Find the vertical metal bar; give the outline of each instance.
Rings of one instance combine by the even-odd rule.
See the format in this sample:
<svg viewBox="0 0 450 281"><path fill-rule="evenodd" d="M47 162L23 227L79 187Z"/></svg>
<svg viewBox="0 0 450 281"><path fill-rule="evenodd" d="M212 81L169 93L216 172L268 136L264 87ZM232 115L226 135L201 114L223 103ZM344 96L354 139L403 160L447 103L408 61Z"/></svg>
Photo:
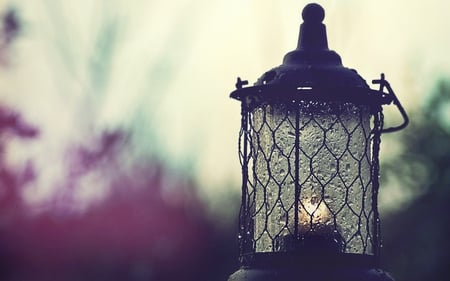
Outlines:
<svg viewBox="0 0 450 281"><path fill-rule="evenodd" d="M239 152L242 156L242 191L241 206L240 210L239 219L240 254L241 256L249 250L249 244L251 244L247 233L250 231L248 229L249 225L248 220L250 215L247 206L248 186L247 188L248 178L248 149L247 151L248 143L248 112L246 106L244 102L242 102L241 111L241 127L239 143ZM241 147L241 139L243 136L243 147Z"/></svg>
<svg viewBox="0 0 450 281"><path fill-rule="evenodd" d="M294 212L294 234L297 239L299 238L299 204L300 190L299 175L300 163L299 159L300 143L300 111L299 104L296 104L295 107L296 120L295 121L295 168L294 166L295 172L295 198L294 205L295 203Z"/></svg>
<svg viewBox="0 0 450 281"><path fill-rule="evenodd" d="M380 232L380 222L378 208L378 202L379 180L379 156L380 144L381 140L380 137L382 129L383 119L382 110L381 105L376 111L374 115L373 141L372 162L372 209L374 217L373 224L373 242L374 254L377 260L379 260L380 254L381 243Z"/></svg>

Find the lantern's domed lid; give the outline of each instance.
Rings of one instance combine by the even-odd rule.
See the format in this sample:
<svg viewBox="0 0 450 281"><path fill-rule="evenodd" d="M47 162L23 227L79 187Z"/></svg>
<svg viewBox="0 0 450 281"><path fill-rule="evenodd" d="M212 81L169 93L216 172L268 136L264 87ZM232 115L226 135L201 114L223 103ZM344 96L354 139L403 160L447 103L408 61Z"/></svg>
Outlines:
<svg viewBox="0 0 450 281"><path fill-rule="evenodd" d="M357 74L355 70L346 68L342 64L340 56L335 52L328 49L328 45L325 25L322 22L325 16L324 8L317 4L314 3L306 5L302 13L302 17L304 21L301 25L298 43L296 50L292 51L285 55L283 60L283 64L267 72L261 76L255 84L255 86L259 86L269 84L276 84L289 85L299 87L324 87L329 88L340 87L363 88L368 88L367 84L363 78Z"/></svg>

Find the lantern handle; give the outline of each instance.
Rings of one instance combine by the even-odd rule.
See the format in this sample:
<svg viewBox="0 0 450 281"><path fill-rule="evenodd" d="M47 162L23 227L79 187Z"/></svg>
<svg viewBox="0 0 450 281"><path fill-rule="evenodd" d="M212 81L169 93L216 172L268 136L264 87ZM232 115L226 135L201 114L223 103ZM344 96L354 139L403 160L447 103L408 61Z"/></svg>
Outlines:
<svg viewBox="0 0 450 281"><path fill-rule="evenodd" d="M389 133L398 131L404 129L409 123L409 119L405 110L398 99L387 80L385 80L385 76L384 73L381 73L381 79L377 79L373 80L372 81L373 84L378 84L380 85L379 92L383 93L383 89L386 88L388 92L388 94L391 98L389 102L386 104L390 104L392 101L394 105L396 105L403 119L403 123L397 126L391 127L384 129L381 130L381 133Z"/></svg>

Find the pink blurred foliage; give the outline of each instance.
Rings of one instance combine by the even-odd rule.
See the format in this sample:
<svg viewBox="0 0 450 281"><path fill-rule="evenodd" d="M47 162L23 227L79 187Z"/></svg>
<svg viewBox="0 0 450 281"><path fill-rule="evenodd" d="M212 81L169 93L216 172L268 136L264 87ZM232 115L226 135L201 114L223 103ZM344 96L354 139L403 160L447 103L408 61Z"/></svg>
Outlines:
<svg viewBox="0 0 450 281"><path fill-rule="evenodd" d="M122 129L100 130L85 138L83 143L66 143L62 181L58 182L56 192L37 209L23 198L25 189L40 177L41 167L35 167L36 160L31 157L20 165L11 166L7 160L8 146L14 142L26 145L39 139L39 130L24 119L21 114L0 102L0 281L89 280L199 280L215 271L212 261L220 244L215 226L209 219L198 195L196 186L190 178L167 168L163 163L149 156L134 152L131 133ZM8 10L2 17L0 36L0 67L9 67L10 47L21 27L14 10ZM98 190L96 199L85 202L77 196L82 188L89 192ZM78 208L81 203L85 203L84 208Z"/></svg>
<svg viewBox="0 0 450 281"><path fill-rule="evenodd" d="M5 155L7 144L15 138L35 138L38 134L38 130L24 121L17 112L14 111L5 106L0 105L0 213L0 217L3 221L6 216L15 211L18 210L20 204L21 204L19 187L24 185L34 179L34 169L28 162L23 169L17 170L12 169L6 162Z"/></svg>
<svg viewBox="0 0 450 281"><path fill-rule="evenodd" d="M64 198L55 198L52 205L38 214L30 212L30 207L22 199L21 192L24 187L37 176L31 164L25 171L13 170L4 160L4 153L0 154L0 180L3 191L0 197L0 263L2 267L3 280L185 280L191 280L205 269L201 265L208 262L213 226L209 221L197 195L195 185L187 178L168 171L162 164L147 157L131 157L127 153L130 149L129 134L120 130L104 131L82 145L72 145L68 155L68 175L61 187L69 199L78 187L77 182L88 173L98 173L106 179L98 184L108 184L108 188L102 199L91 204L88 208L75 212L60 207L74 202L64 202ZM38 138L38 131L23 121L20 115L0 106L0 148L6 147L7 142L14 141L12 137L23 138Z"/></svg>

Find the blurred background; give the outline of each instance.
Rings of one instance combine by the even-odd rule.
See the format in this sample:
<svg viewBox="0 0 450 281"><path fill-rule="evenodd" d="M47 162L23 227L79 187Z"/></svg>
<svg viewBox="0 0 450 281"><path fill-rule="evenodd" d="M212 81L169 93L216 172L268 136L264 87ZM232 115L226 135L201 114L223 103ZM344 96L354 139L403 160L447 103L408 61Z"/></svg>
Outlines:
<svg viewBox="0 0 450 281"><path fill-rule="evenodd" d="M228 98L238 76L253 82L265 71L280 64L284 54L296 47L301 10L309 1L203 0L135 0L131 1L97 0L60 1L56 0L0 0L0 279L10 281L71 280L225 280L237 267L237 214L240 202L240 169L237 154L237 139L240 122L239 103ZM369 82L384 72L410 116L412 124L400 133L383 136L380 204L383 238L382 263L399 281L444 280L450 273L450 74L449 0L387 1L336 0L318 1L325 9L329 46L341 55L344 65L358 70ZM387 127L400 120L394 109L384 111Z"/></svg>

